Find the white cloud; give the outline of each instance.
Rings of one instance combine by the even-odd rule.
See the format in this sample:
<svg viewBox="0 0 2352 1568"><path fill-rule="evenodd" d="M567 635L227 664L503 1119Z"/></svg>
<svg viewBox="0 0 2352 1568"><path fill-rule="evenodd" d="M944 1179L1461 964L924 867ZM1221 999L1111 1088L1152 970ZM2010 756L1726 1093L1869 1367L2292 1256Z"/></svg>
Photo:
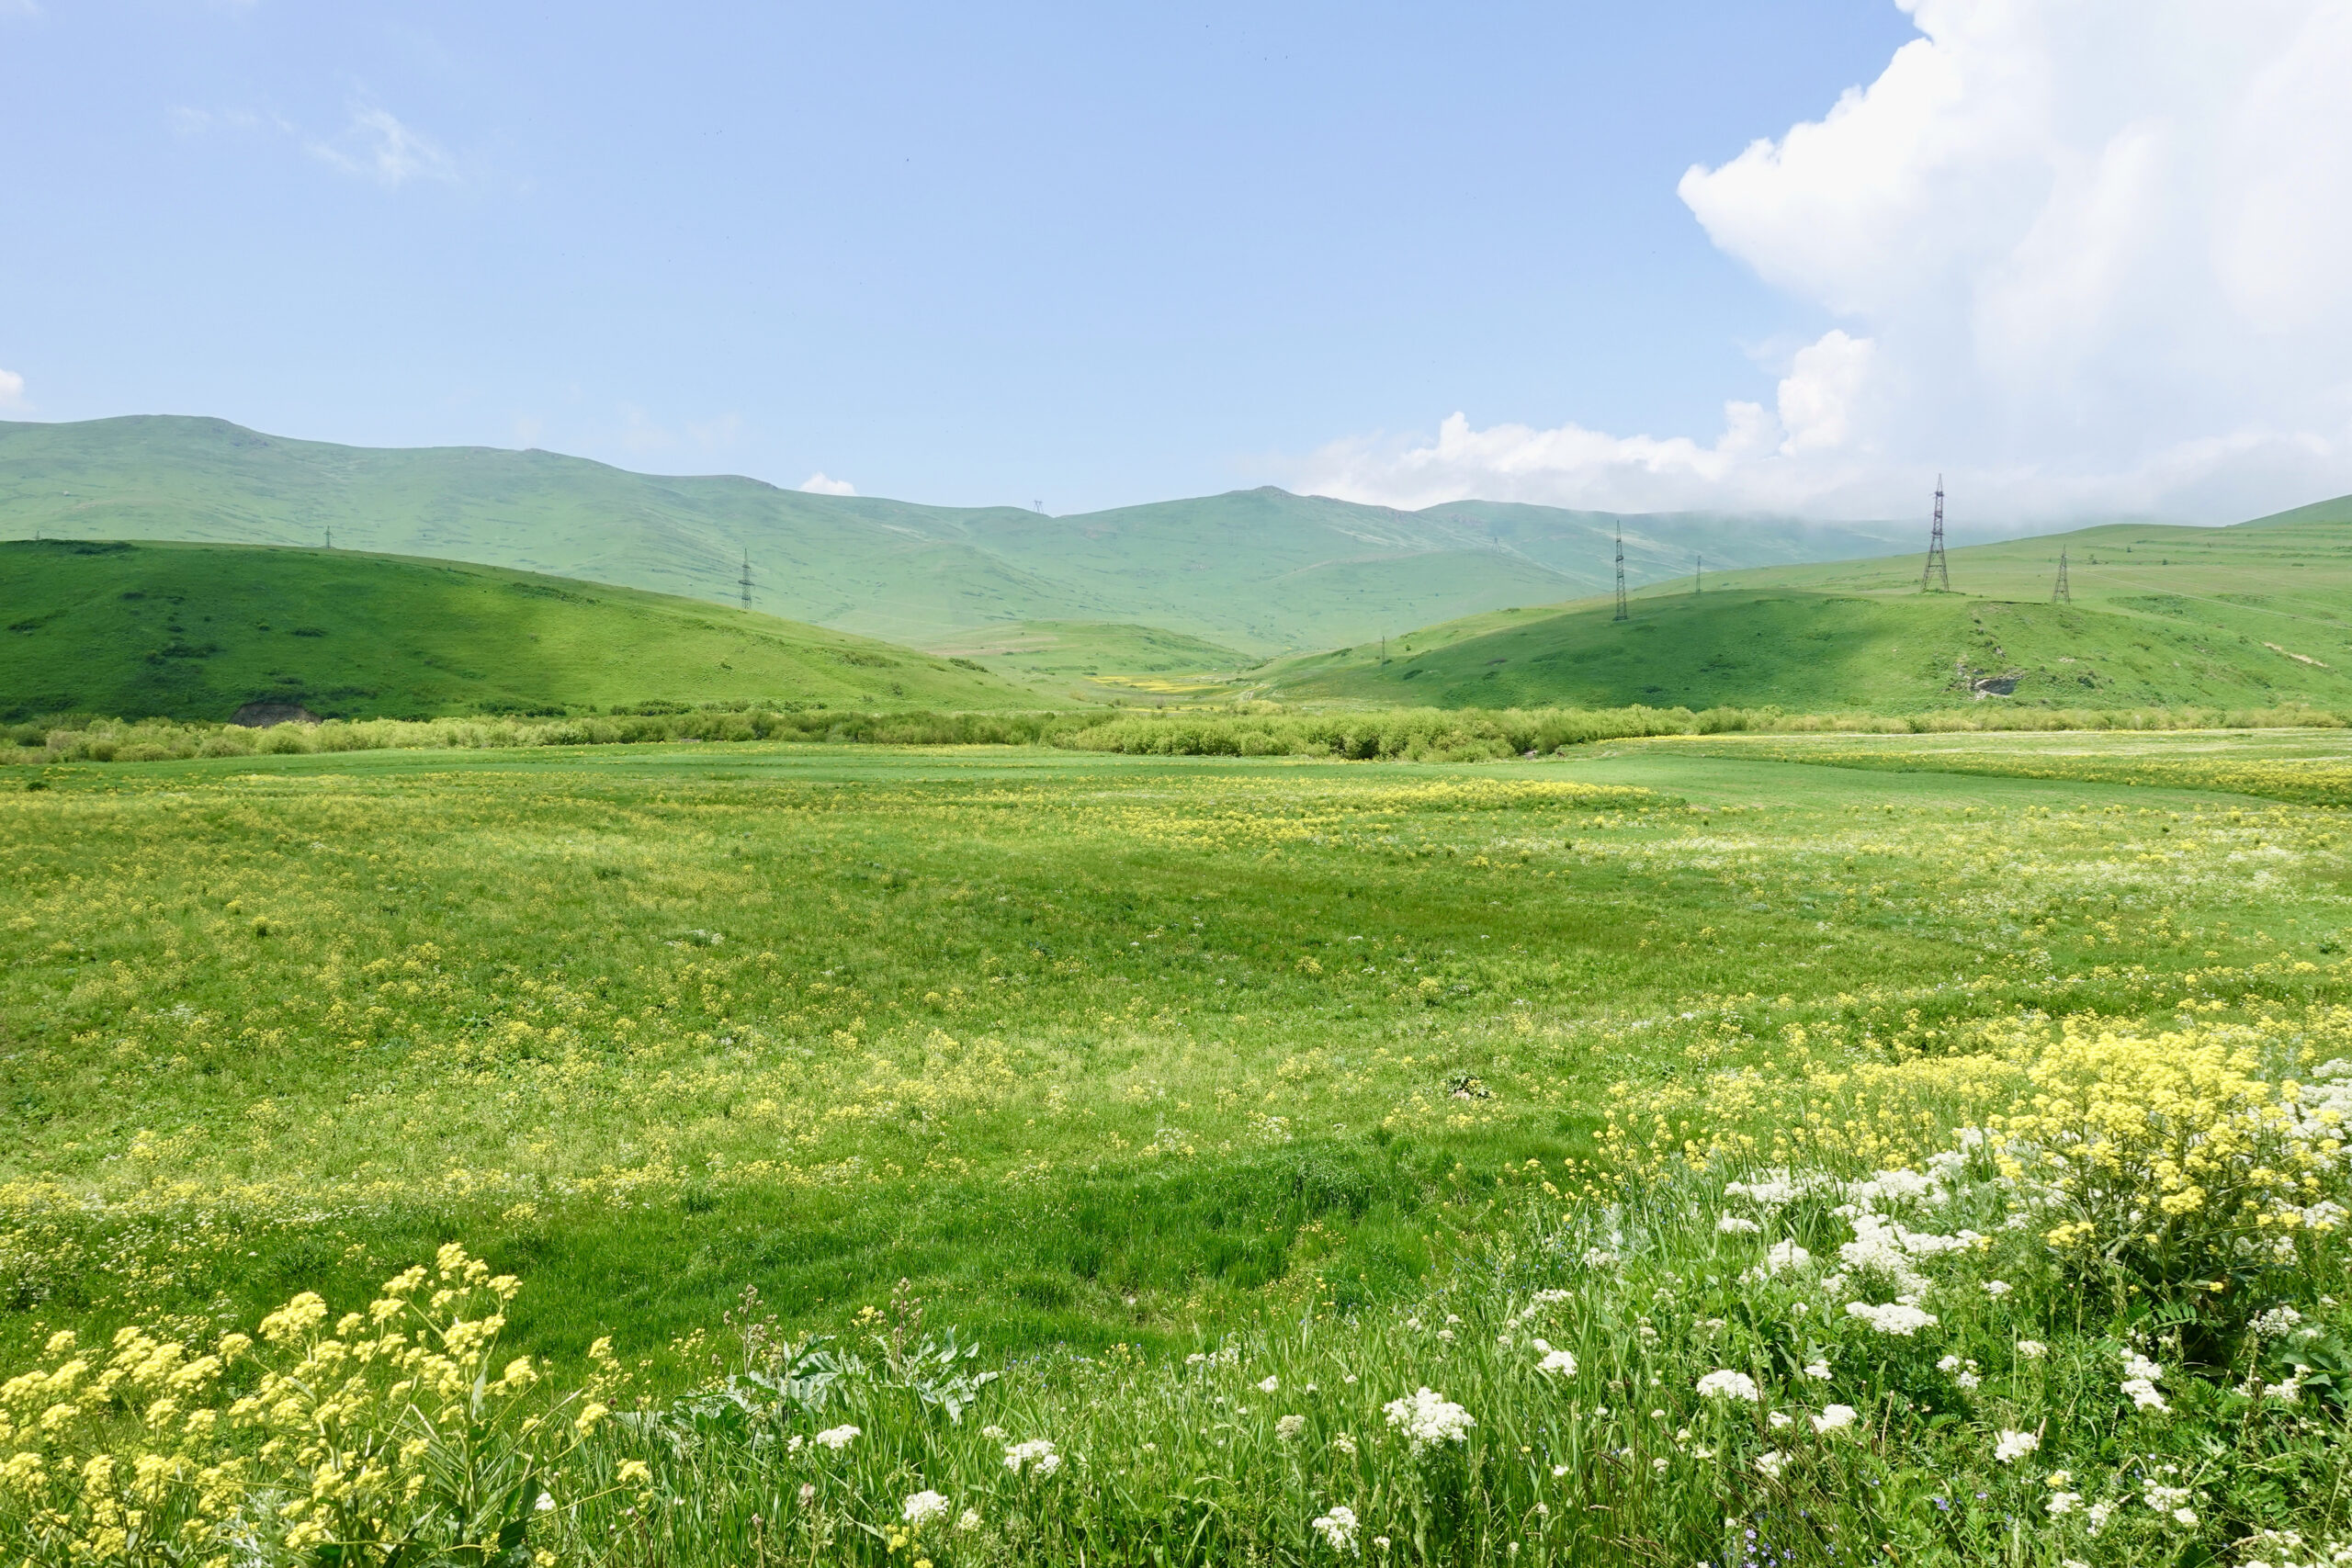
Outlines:
<svg viewBox="0 0 2352 1568"><path fill-rule="evenodd" d="M454 182L459 177L455 162L430 138L410 127L379 105L364 100L353 104L345 130L331 140L304 136L303 146L313 157L345 174L395 188L417 178Z"/></svg>
<svg viewBox="0 0 2352 1568"><path fill-rule="evenodd" d="M1679 191L1714 243L1841 324L1789 358L1771 412L1736 402L1713 443L1446 421L1434 442L1340 442L1306 461L1299 478L1331 493L1409 502L1469 494L1609 506L1800 507L1848 515L1912 512L1938 468L1981 517L2055 518L2105 511L2224 519L2352 490L2352 289L2342 281L2352 236L2352 5L2344 0L1898 0L1922 30L1869 86L1848 91L1824 117L1683 177Z"/></svg>
<svg viewBox="0 0 2352 1568"><path fill-rule="evenodd" d="M21 374L0 368L0 411L28 411L30 406L24 397L25 381Z"/></svg>
<svg viewBox="0 0 2352 1568"><path fill-rule="evenodd" d="M811 475L799 489L806 492L840 496L853 496L857 493L854 485L849 481L832 479L820 471Z"/></svg>

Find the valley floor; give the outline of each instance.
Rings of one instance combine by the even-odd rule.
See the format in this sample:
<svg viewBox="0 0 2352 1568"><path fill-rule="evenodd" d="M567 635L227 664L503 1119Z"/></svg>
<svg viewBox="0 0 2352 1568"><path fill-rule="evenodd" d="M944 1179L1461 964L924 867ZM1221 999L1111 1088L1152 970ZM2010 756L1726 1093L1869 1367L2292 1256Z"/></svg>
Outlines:
<svg viewBox="0 0 2352 1568"><path fill-rule="evenodd" d="M858 1332L913 1301L989 1353L1165 1360L1293 1323L1373 1321L1523 1244L1532 1212L1575 1227L1672 1162L1828 1158L1775 1113L1736 1129L1727 1082L1797 1082L1834 1063L1903 1065L2071 1016L2151 1031L2302 1016L2345 1001L2352 933L2351 749L2337 731L2241 735L1692 738L1610 744L1541 761L1452 766L747 744L484 753L377 752L51 767L0 804L0 1376L73 1328L93 1344L129 1322L212 1334L313 1289L340 1309L450 1241L521 1280L501 1343L575 1381L616 1356L639 1398L660 1401L708 1377L727 1313L776 1316L775 1333ZM1924 1156L1946 1124L1883 1128L1841 1153L1880 1165ZM1330 1540L1299 1520L1302 1559Z"/></svg>

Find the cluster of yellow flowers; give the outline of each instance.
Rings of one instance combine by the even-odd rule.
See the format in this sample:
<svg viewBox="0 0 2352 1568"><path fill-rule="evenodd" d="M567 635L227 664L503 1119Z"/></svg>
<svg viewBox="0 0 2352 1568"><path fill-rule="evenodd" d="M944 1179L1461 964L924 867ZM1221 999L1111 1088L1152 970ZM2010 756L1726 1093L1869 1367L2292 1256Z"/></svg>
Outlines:
<svg viewBox="0 0 2352 1568"><path fill-rule="evenodd" d="M2233 1268L2293 1264L2297 1232L2334 1230L2347 1215L2326 1195L2324 1179L2342 1166L2346 1111L2332 1094L2306 1106L2303 1087L2264 1055L2278 1050L2287 1026L2275 1020L2250 1027L2199 1025L2148 1035L2070 1021L2026 1068L2031 1088L2020 1110L1990 1120L2005 1175L2045 1189L2063 1217L2046 1235L2052 1247L2083 1259L2118 1261L2148 1283L2203 1280L2217 1292ZM2312 1034L2340 1043L2352 1031L2352 1011L2334 1007L2302 1021L2304 1063L2318 1055Z"/></svg>
<svg viewBox="0 0 2352 1568"><path fill-rule="evenodd" d="M1621 1177L1681 1165L1810 1165L1849 1173L1913 1164L1950 1145L1956 1130L1976 1129L2021 1204L2046 1217L2045 1241L2072 1265L2157 1294L2222 1295L2233 1273L2295 1266L2297 1237L2328 1234L2352 1219L2342 1204L2352 1074L2352 1007L2319 1003L2233 1023L2186 1014L2179 1028L2154 1032L2084 1016L2054 1021L2026 1014L1957 1030L1951 1055L1877 1061L1814 1052L1801 1025L1783 1032L1790 1070L1734 1069L1677 1086L1615 1085L1598 1144ZM2317 1086L2295 1075L2324 1073Z"/></svg>
<svg viewBox="0 0 2352 1568"><path fill-rule="evenodd" d="M0 1551L23 1559L95 1563L226 1562L234 1540L271 1540L288 1552L409 1540L435 1549L480 1545L515 1529L537 1502L536 1473L594 1427L606 1407L594 1399L619 1372L604 1341L592 1352L599 1368L568 1422L525 1401L539 1376L526 1357L492 1371L494 1345L517 1283L451 1244L441 1248L433 1268L414 1267L390 1280L369 1308L334 1320L322 1297L305 1291L260 1321L255 1337L230 1332L207 1348L136 1325L119 1331L107 1354L85 1351L71 1330L50 1337L41 1364L0 1384Z"/></svg>

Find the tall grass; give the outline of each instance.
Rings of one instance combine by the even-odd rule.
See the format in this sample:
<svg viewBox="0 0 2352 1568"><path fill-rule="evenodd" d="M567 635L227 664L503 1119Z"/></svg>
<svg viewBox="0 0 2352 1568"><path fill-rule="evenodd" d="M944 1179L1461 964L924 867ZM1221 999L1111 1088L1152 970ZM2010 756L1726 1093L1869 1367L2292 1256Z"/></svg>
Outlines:
<svg viewBox="0 0 2352 1568"><path fill-rule="evenodd" d="M13 727L0 736L0 764L155 761L395 750L466 750L688 742L772 741L899 746L1025 745L1127 754L1476 761L1555 752L1599 741L1651 737L1744 733L1927 734L1954 732L2345 728L2352 719L2332 711L2299 707L2240 710L2194 708L2054 709L2000 707L1907 716L1784 713L1776 708L1461 709L1409 708L1307 712L1245 703L1231 708L1174 712L854 713L841 710L713 705L672 712L526 717L341 720L256 729L172 720L74 717Z"/></svg>

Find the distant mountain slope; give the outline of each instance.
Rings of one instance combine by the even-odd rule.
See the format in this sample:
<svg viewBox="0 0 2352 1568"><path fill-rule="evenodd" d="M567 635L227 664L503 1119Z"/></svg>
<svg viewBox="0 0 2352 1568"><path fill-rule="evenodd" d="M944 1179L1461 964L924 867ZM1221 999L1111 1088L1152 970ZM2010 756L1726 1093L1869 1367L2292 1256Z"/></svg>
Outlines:
<svg viewBox="0 0 2352 1568"><path fill-rule="evenodd" d="M2194 704L2237 707L2298 701L2338 708L2352 705L2352 681L2345 667L2321 668L2193 627L2149 626L2131 617L2081 605L1998 602L1951 595L1881 599L1778 590L1740 590L1643 600L1629 622L1614 623L1611 604L1594 604L1408 651L1409 638L1391 642L1388 662L1366 661L1363 650L1285 660L1268 680L1264 694L1293 700L1334 697L1450 706L1780 706L1790 711L1915 712L1977 700L1954 680L1956 660L1983 674L2017 677L2013 691L1993 700L2089 708Z"/></svg>
<svg viewBox="0 0 2352 1568"><path fill-rule="evenodd" d="M1609 518L1550 508L1466 502L1411 513L1263 489L1057 519L1012 508L956 509L786 491L743 478L650 478L556 454L478 448L368 449L282 439L209 419L144 416L64 424L0 423L0 536L322 545L397 554L469 560L733 604L743 554L750 551L756 607L772 614L926 647L977 628L1021 621L1139 623L1261 655L1341 643L1505 605L1550 602L1606 588L1613 572ZM1683 574L1699 550L1714 569L1851 558L1896 547L1889 530L1693 513L1624 518L1629 574L1636 583Z"/></svg>
<svg viewBox="0 0 2352 1568"><path fill-rule="evenodd" d="M2118 525L1951 551L1952 593L1920 593L1921 558L1760 569L1711 578L1707 592L1654 588L1633 598L1630 620L1617 624L1608 600L1478 615L1375 643L1282 660L1262 675L1263 694L1292 700L1334 698L1449 705L1779 705L1793 711L1912 711L1979 700L1953 679L1958 660L1984 674L2017 676L2013 693L1985 700L2106 707L2169 704L2245 706L2299 702L2352 707L2352 500L2224 529ZM2051 603L2057 558L2065 551L2072 603Z"/></svg>
<svg viewBox="0 0 2352 1568"><path fill-rule="evenodd" d="M655 701L793 700L861 708L999 708L1035 705L1030 693L979 670L859 637L684 599L487 568L345 552L253 547L22 541L0 544L0 719L63 712L224 720L250 700L296 704L324 716L421 716L482 712L560 712Z"/></svg>
<svg viewBox="0 0 2352 1568"><path fill-rule="evenodd" d="M2018 674L2010 701L2069 707L2133 707L2153 703L2352 705L2352 496L2218 530L2120 524L1950 551L1951 592L1918 592L1923 556L1761 568L1711 576L1702 595L1680 584L1635 593L1631 621L1614 622L1612 602L1585 602L1469 616L1375 644L1283 660L1264 674L1265 696L1467 705L1750 705L1900 712L1976 700L1953 682L1954 660L1992 674ZM2073 600L2051 603L2062 551Z"/></svg>

